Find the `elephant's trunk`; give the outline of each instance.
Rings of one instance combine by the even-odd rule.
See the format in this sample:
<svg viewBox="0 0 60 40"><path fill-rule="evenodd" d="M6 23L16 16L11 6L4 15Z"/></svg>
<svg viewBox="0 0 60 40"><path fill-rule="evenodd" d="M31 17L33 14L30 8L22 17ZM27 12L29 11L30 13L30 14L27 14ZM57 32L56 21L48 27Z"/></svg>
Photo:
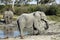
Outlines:
<svg viewBox="0 0 60 40"><path fill-rule="evenodd" d="M49 26L46 20L42 19L40 19L46 23L45 31L46 30L50 27Z"/></svg>
<svg viewBox="0 0 60 40"><path fill-rule="evenodd" d="M37 29L34 24L34 21L33 24L33 29L36 30L37 30Z"/></svg>

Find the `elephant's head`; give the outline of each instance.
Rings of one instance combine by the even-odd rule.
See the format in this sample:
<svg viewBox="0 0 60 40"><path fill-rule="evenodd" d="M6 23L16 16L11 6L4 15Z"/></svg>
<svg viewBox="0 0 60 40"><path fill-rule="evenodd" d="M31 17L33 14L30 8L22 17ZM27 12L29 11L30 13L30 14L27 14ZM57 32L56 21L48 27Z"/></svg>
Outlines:
<svg viewBox="0 0 60 40"><path fill-rule="evenodd" d="M40 21L44 21L46 23L46 27L43 28L46 30L50 27L49 26L46 20L45 21L46 15L43 13L45 12L41 12L37 11L38 12L34 12L33 15L35 18L40 19Z"/></svg>

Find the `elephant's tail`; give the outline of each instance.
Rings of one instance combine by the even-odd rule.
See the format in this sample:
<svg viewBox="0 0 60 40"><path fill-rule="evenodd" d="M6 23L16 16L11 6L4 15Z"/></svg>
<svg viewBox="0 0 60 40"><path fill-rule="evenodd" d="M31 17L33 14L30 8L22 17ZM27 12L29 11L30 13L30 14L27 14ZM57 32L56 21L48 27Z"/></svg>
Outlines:
<svg viewBox="0 0 60 40"><path fill-rule="evenodd" d="M17 22L17 23L19 31L20 33L20 24L18 19Z"/></svg>

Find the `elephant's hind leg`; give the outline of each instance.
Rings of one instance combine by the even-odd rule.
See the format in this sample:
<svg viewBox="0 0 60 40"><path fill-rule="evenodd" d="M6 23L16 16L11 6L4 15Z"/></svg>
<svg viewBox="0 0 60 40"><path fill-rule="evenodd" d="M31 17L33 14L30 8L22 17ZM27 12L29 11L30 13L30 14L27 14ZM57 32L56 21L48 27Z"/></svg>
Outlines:
<svg viewBox="0 0 60 40"><path fill-rule="evenodd" d="M21 39L23 39L24 35L23 28L24 30L25 25L25 21L20 20L22 21L18 20L17 23L18 23L18 27L20 34Z"/></svg>

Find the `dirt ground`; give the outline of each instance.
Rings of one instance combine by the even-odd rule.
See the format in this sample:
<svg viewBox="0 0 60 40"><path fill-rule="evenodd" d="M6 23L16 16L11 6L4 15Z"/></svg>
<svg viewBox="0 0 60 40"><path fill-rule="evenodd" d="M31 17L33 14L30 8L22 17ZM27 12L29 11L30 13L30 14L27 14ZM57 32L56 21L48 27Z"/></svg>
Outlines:
<svg viewBox="0 0 60 40"><path fill-rule="evenodd" d="M20 39L20 37L12 38L4 39L0 39L1 40L60 40L60 34L56 34L58 35L39 35L35 36L37 35L31 36L25 36L24 39Z"/></svg>
<svg viewBox="0 0 60 40"><path fill-rule="evenodd" d="M52 32L47 34L41 35L33 35L35 36L31 35L28 35L23 38L25 39L21 39L20 37L13 38L3 39L0 38L0 40L60 40L60 22L58 23L53 23L55 24L51 23L53 24L48 24L50 25L48 30L45 32ZM14 24L15 22L12 23ZM17 24L15 24L15 25L16 25Z"/></svg>

